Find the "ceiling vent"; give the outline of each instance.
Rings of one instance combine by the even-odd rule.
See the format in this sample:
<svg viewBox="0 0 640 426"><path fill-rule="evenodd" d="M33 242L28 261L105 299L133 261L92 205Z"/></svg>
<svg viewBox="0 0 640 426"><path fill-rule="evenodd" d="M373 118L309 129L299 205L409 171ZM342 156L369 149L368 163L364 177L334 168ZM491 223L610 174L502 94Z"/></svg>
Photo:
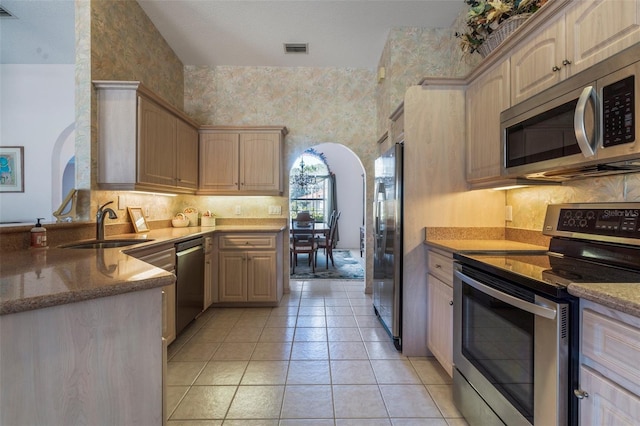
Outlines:
<svg viewBox="0 0 640 426"><path fill-rule="evenodd" d="M297 54L308 53L308 43L285 43L284 46L285 53Z"/></svg>
<svg viewBox="0 0 640 426"><path fill-rule="evenodd" d="M16 18L16 16L12 14L9 10L7 10L4 6L0 5L0 18Z"/></svg>

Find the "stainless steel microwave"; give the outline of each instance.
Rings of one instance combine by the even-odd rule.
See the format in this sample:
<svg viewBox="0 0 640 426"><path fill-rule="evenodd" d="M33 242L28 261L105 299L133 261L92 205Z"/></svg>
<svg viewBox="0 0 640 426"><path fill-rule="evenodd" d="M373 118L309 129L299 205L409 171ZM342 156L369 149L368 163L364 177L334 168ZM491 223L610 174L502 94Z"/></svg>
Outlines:
<svg viewBox="0 0 640 426"><path fill-rule="evenodd" d="M502 145L502 175L506 177L520 177L561 181L575 178L609 174L640 172L640 143L637 139L640 135L639 121L640 85L640 44L638 44L502 112L501 117Z"/></svg>

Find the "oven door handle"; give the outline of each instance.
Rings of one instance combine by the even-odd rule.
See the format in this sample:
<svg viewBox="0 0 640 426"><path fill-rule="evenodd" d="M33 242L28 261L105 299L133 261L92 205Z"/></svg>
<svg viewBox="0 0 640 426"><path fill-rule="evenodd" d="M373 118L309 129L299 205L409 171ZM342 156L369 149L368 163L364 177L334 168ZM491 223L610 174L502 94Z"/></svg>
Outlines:
<svg viewBox="0 0 640 426"><path fill-rule="evenodd" d="M455 276L467 284L484 293L513 306L535 315L550 319L554 319L557 313L555 309L546 307L533 303L528 302L495 289L465 275L459 271L454 271Z"/></svg>

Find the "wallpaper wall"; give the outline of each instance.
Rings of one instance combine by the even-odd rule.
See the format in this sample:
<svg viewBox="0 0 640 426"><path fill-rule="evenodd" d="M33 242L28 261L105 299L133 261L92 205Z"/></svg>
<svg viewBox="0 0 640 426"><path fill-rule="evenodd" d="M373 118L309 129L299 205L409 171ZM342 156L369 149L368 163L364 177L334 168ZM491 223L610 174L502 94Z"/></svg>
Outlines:
<svg viewBox="0 0 640 426"><path fill-rule="evenodd" d="M479 55L463 55L459 47L459 41L455 36L456 30L464 25L465 9L450 28L429 29L412 27L391 29L380 59L378 67L385 69L385 78L376 85L377 125L377 135L381 137L388 128L389 117L403 100L407 87L418 84L424 77L439 77L456 78L465 77L479 62Z"/></svg>
<svg viewBox="0 0 640 426"><path fill-rule="evenodd" d="M201 124L228 125L285 125L289 131L285 141L285 170L290 169L295 158L304 150L319 143L332 142L345 145L357 155L365 166L366 173L371 175L376 152L374 78L374 71L362 69L247 67L219 67L185 66L185 111Z"/></svg>
<svg viewBox="0 0 640 426"><path fill-rule="evenodd" d="M95 168L92 162L91 151L92 142L91 137L91 65L90 61L91 55L91 2L75 1L75 35L76 39L75 52L75 109L76 131L75 151L76 159L76 188L90 192L92 180L92 173L95 174ZM78 214L80 220L89 220L89 207L85 201L80 207ZM90 197L84 197L86 202Z"/></svg>
<svg viewBox="0 0 640 426"><path fill-rule="evenodd" d="M141 82L177 108L182 109L184 92L182 63L135 0L92 0L91 5L91 74L92 80L133 80Z"/></svg>

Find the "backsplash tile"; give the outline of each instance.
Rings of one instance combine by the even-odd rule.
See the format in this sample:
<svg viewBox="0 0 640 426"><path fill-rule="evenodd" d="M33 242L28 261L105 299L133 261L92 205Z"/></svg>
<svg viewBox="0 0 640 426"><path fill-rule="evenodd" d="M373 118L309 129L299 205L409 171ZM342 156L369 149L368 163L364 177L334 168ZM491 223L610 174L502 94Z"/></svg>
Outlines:
<svg viewBox="0 0 640 426"><path fill-rule="evenodd" d="M640 201L640 174L610 176L581 179L564 182L562 186L531 187L507 191L507 205L513 206L513 221L507 223L507 228L517 228L535 230L542 230L547 206L551 204L589 202L613 202Z"/></svg>

